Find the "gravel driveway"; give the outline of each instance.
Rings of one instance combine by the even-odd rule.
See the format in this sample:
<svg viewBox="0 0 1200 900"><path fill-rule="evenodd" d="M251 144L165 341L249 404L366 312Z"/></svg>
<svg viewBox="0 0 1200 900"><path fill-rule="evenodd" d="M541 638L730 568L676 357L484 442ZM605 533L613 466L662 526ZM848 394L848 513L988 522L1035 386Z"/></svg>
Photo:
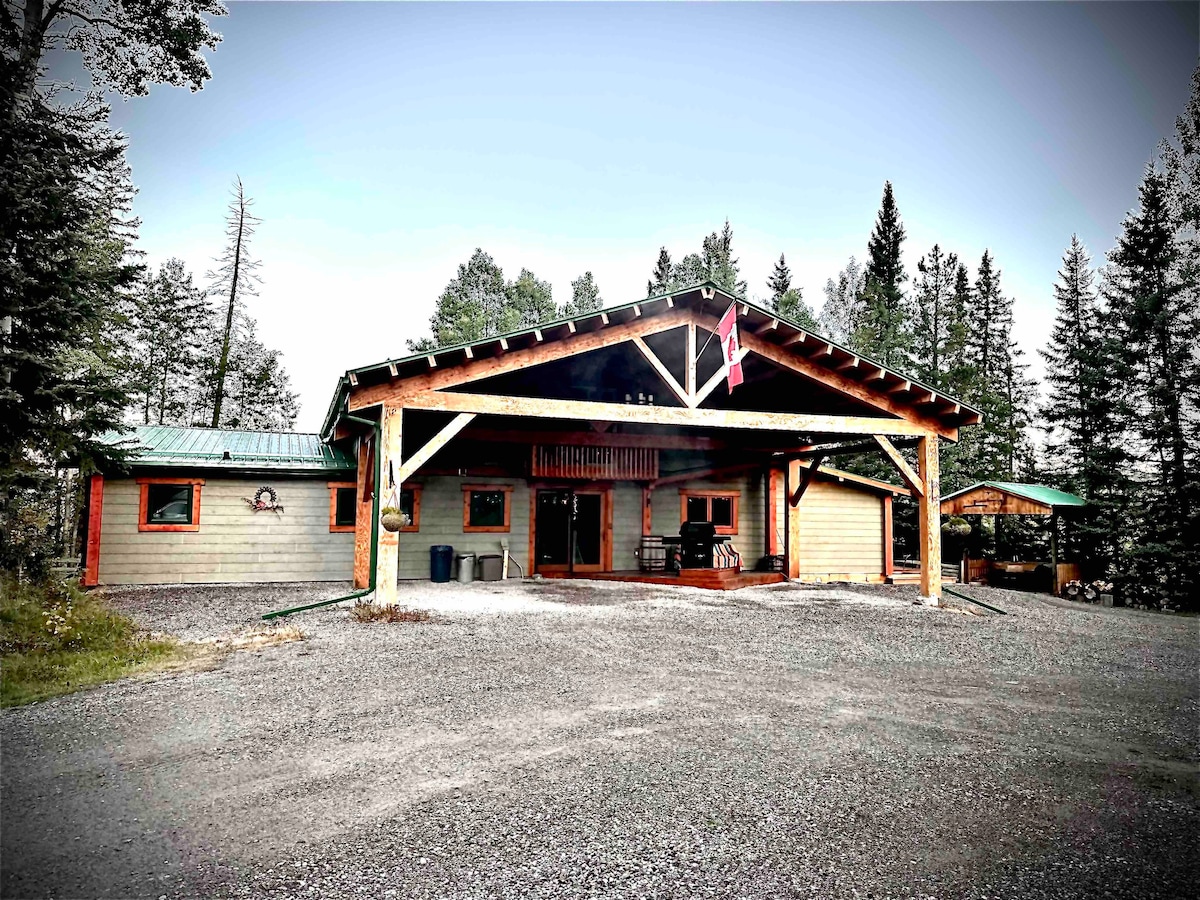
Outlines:
<svg viewBox="0 0 1200 900"><path fill-rule="evenodd" d="M521 897L1191 897L1200 878L1200 804L1197 797L1198 619L1095 607L978 588L975 595L1009 611L1009 616L974 616L913 605L911 588L753 588L730 594L610 583L557 581L538 584L419 585L402 591L402 601L434 612L425 624L357 624L340 608L297 615L309 640L233 654L214 670L117 683L1 715L3 808L1 893L6 897ZM251 624L264 610L336 595L341 586L124 589L112 597L148 626L196 638Z"/></svg>

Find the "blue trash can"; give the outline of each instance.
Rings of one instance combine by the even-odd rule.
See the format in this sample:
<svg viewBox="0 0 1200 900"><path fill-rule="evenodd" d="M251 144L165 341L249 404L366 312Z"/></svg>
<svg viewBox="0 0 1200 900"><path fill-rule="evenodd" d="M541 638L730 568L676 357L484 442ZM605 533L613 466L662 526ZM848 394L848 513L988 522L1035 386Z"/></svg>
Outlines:
<svg viewBox="0 0 1200 900"><path fill-rule="evenodd" d="M431 545L430 553L431 580L436 583L445 583L451 580L453 556L453 547L449 545Z"/></svg>

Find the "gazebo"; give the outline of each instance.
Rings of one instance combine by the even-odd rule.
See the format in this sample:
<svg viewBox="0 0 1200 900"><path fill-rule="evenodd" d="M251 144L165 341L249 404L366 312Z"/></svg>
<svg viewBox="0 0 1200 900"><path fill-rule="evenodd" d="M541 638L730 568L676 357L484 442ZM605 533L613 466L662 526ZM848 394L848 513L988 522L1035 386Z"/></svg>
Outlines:
<svg viewBox="0 0 1200 900"><path fill-rule="evenodd" d="M982 481L943 497L940 504L941 515L1027 515L1049 517L1052 588L1054 594L1059 594L1064 583L1080 577L1079 563L1063 563L1058 560L1057 521L1059 516L1072 514L1087 505L1087 501L1073 494L1043 485L993 481ZM991 567L1003 566L1002 572L1029 571L1041 563L1035 562L990 563L983 559L968 559L964 560L963 581L986 580Z"/></svg>

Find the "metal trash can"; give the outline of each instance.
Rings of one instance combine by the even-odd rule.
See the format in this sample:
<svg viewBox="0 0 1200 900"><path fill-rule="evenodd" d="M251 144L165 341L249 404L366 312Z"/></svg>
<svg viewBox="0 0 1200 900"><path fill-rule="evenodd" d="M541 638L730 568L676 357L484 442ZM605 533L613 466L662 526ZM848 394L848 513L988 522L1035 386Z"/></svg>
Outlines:
<svg viewBox="0 0 1200 900"><path fill-rule="evenodd" d="M430 550L430 561L431 581L438 583L448 583L451 579L453 556L453 548L449 545L431 545Z"/></svg>
<svg viewBox="0 0 1200 900"><path fill-rule="evenodd" d="M476 555L472 552L464 552L455 556L458 566L457 581L461 583L469 583L475 581L475 565Z"/></svg>
<svg viewBox="0 0 1200 900"><path fill-rule="evenodd" d="M479 572L480 580L485 581L498 581L502 579L503 563L502 555L498 554L484 554L479 557Z"/></svg>

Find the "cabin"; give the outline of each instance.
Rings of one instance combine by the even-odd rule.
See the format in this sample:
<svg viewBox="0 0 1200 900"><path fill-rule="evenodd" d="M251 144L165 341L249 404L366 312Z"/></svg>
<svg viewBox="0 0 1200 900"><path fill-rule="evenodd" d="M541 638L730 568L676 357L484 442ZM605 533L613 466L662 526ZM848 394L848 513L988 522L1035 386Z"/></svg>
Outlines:
<svg viewBox="0 0 1200 900"><path fill-rule="evenodd" d="M622 578L724 587L788 578L821 581L884 581L893 575L891 525L893 498L909 497L918 504L921 538L921 592L933 601L940 595L939 442L980 421L980 413L959 401L707 284L501 335L351 369L339 380L319 434L303 436L147 425L106 439L132 450L127 471L96 474L89 484L85 584L238 581L348 580L383 603L395 602L399 579L429 579L432 547L502 556L506 576ZM865 478L834 467L839 456L878 452L895 467L899 485Z"/></svg>

